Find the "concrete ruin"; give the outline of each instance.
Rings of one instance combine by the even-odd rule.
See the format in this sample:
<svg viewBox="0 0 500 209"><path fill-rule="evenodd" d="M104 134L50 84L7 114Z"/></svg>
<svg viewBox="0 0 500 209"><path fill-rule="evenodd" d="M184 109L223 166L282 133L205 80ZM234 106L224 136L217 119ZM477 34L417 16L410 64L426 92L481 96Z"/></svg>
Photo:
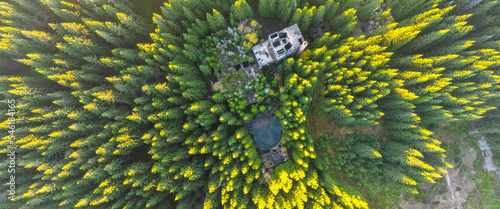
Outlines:
<svg viewBox="0 0 500 209"><path fill-rule="evenodd" d="M281 60L291 55L297 55L301 53L305 48L309 44L304 39L300 30L297 23L278 32L273 33L269 35L267 40L257 45L252 48L253 52L259 66L264 67Z"/></svg>

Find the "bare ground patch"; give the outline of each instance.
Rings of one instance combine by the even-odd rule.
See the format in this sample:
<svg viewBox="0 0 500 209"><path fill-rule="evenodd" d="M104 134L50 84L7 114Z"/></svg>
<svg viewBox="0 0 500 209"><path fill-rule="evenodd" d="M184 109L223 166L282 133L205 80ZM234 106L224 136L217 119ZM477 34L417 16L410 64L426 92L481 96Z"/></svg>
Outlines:
<svg viewBox="0 0 500 209"><path fill-rule="evenodd" d="M450 163L454 168L447 168L447 174L442 174L444 177L435 183L425 183L419 186L422 192L418 197L407 201L403 201L399 207L411 209L462 209L464 204L477 187L476 183L472 180L476 174L474 166L474 163L477 157L477 151L463 139L468 136L467 130L456 128L458 127L441 127L436 131L434 133L435 137L442 142L458 148L453 152L447 153L446 162ZM462 150L462 152L456 154L456 150ZM460 158L460 160L455 160L455 157Z"/></svg>

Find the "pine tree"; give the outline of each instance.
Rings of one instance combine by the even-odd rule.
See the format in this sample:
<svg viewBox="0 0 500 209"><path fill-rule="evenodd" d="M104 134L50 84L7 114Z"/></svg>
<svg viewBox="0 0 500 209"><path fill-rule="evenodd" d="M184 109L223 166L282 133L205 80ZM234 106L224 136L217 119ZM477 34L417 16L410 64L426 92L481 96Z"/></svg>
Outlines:
<svg viewBox="0 0 500 209"><path fill-rule="evenodd" d="M259 8L258 6L260 16L266 18L271 18L275 17L277 8L276 9L276 4L277 4L276 0L259 0Z"/></svg>
<svg viewBox="0 0 500 209"><path fill-rule="evenodd" d="M356 18L354 9L350 9L343 12L342 15L338 15L333 21L327 22L326 26L329 31L333 31L337 34L341 34L343 39L344 38L349 36L352 34L352 30L356 25L357 24L355 20Z"/></svg>
<svg viewBox="0 0 500 209"><path fill-rule="evenodd" d="M298 10L295 10L290 20L289 24L293 25L294 24L298 24L302 16L302 9L298 8L296 9Z"/></svg>
<svg viewBox="0 0 500 209"><path fill-rule="evenodd" d="M207 77L211 76L212 74L212 68L211 70L210 66L206 65L200 65L200 71Z"/></svg>
<svg viewBox="0 0 500 209"><path fill-rule="evenodd" d="M230 19L236 21L234 22L239 22L244 20L247 19L253 18L253 13L251 8L245 0L238 0L233 4L231 8L231 12Z"/></svg>
<svg viewBox="0 0 500 209"><path fill-rule="evenodd" d="M325 11L324 22L328 22L332 20L335 16L337 12L339 6L339 2L336 2L332 0L327 0L325 4Z"/></svg>
<svg viewBox="0 0 500 209"><path fill-rule="evenodd" d="M189 44L184 44L185 51L184 49L183 51L184 55L190 59L191 61L196 62L200 61L201 58L199 58L203 56L198 53L198 49L194 46Z"/></svg>
<svg viewBox="0 0 500 209"><path fill-rule="evenodd" d="M227 28L227 24L223 15L218 12L218 11L214 9L212 15L208 13L207 14L207 21L210 26L210 28L212 31L216 31L221 30Z"/></svg>
<svg viewBox="0 0 500 209"><path fill-rule="evenodd" d="M390 4L391 9L391 13L396 21L400 22L401 21L415 16L420 13L422 13L431 9L432 7L432 2L426 2L422 0L417 1L398 0L394 1Z"/></svg>
<svg viewBox="0 0 500 209"><path fill-rule="evenodd" d="M280 19L283 22L287 22L291 17L296 8L295 9L296 1L294 0L277 0L276 4L277 6L276 17Z"/></svg>
<svg viewBox="0 0 500 209"><path fill-rule="evenodd" d="M359 20L361 20L365 21L369 19L374 15L374 11L381 5L382 1L378 0L369 0L371 1L366 1L365 0L364 5L357 9L356 13Z"/></svg>
<svg viewBox="0 0 500 209"><path fill-rule="evenodd" d="M316 10L316 7L314 6L310 8L304 7L301 14L302 14L298 23L299 24L299 28L303 29L301 30L309 31L309 27L311 26L313 15Z"/></svg>
<svg viewBox="0 0 500 209"><path fill-rule="evenodd" d="M313 14L311 26L314 27L318 26L323 22L325 13L325 8L323 5L321 6L313 12Z"/></svg>

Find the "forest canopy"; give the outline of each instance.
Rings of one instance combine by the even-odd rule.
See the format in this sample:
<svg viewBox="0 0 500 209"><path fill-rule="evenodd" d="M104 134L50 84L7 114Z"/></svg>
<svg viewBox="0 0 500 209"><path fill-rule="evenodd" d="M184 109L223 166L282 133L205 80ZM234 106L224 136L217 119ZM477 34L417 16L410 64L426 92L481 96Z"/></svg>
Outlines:
<svg viewBox="0 0 500 209"><path fill-rule="evenodd" d="M497 1L435 0L250 0L164 0L155 12L148 13L141 1L117 0L5 0L0 2L0 103L2 137L0 141L0 180L5 187L12 178L9 171L11 147L15 145L15 194L7 192L15 201L5 201L6 208L358 208L369 208L370 204L358 190L374 181L383 183L410 194L418 193L418 185L427 182L435 183L451 165L444 161L445 151L431 129L440 124L479 121L481 131L497 138L500 133L500 90L500 5ZM296 23L308 44L305 50L258 69L253 77L230 68L256 64L252 48L268 40L269 35ZM288 154L288 161L267 169L247 125L263 113L273 113L283 128L281 143ZM375 133L356 132L340 135L320 130L317 126L335 128L371 128L379 130ZM320 118L329 123L317 125Z"/></svg>

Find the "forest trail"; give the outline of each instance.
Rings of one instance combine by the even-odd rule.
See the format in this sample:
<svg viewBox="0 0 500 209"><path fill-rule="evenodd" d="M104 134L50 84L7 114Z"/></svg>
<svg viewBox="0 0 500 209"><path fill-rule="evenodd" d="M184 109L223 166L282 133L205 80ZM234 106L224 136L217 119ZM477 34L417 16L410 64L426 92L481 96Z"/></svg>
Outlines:
<svg viewBox="0 0 500 209"><path fill-rule="evenodd" d="M452 201L456 199L454 192L453 185L453 183L450 176L450 170L451 169L447 168L446 167L447 173L445 173L445 176L444 174L447 183L448 189L449 194L450 192L451 199ZM443 160L444 162L444 157Z"/></svg>

